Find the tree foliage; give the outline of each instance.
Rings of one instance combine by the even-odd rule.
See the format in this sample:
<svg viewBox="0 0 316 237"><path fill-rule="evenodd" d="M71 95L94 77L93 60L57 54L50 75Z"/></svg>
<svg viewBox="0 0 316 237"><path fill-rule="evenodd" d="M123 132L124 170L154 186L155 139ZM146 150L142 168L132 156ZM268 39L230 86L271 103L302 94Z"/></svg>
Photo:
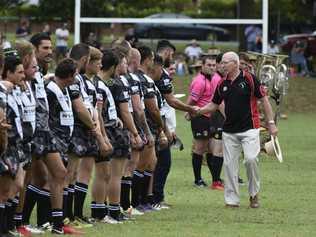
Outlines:
<svg viewBox="0 0 316 237"><path fill-rule="evenodd" d="M10 12L12 9L16 9L22 5L24 1L22 0L0 0L0 16L11 16Z"/></svg>
<svg viewBox="0 0 316 237"><path fill-rule="evenodd" d="M158 0L81 0L81 15L87 17L144 17L152 14L164 12L182 13L193 17L210 18L233 18L237 17L237 4L239 3L240 9L239 16L242 18L261 18L261 11L262 0ZM54 19L57 17L72 21L74 18L74 12L75 0L39 0L39 6L22 5L26 0L0 0L0 9L2 17L5 15L18 16L22 15L35 17L39 20L45 20ZM313 14L313 5L316 0L269 0L269 20L275 22L277 15L283 24L303 24L316 25L316 20Z"/></svg>

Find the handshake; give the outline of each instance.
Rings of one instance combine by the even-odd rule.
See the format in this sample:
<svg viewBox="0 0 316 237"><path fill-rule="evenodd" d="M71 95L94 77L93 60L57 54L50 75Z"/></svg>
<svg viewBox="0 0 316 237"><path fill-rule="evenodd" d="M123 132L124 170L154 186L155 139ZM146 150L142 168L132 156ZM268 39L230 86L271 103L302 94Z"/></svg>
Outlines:
<svg viewBox="0 0 316 237"><path fill-rule="evenodd" d="M192 120L190 119L198 116L202 114L201 112L201 108L197 106L190 106L190 110L186 113L185 114L185 119L189 121Z"/></svg>

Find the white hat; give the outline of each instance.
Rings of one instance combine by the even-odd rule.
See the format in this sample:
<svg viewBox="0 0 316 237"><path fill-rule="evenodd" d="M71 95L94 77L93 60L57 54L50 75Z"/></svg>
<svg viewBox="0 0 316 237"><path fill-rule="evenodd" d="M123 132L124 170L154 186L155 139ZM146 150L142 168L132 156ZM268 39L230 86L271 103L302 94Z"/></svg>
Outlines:
<svg viewBox="0 0 316 237"><path fill-rule="evenodd" d="M279 142L277 137L275 137L271 136L271 140L265 143L264 146L265 150L268 155L276 157L281 164L283 161L283 157Z"/></svg>

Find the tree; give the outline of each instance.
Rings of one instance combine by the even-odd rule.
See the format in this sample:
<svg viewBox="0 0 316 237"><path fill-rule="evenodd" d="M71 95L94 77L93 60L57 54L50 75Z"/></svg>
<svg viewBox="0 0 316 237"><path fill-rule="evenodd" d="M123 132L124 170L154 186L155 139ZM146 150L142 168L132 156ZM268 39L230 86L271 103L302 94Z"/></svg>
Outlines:
<svg viewBox="0 0 316 237"><path fill-rule="evenodd" d="M22 5L24 1L22 0L0 0L0 12L1 16L8 16L11 9L13 9L18 7Z"/></svg>

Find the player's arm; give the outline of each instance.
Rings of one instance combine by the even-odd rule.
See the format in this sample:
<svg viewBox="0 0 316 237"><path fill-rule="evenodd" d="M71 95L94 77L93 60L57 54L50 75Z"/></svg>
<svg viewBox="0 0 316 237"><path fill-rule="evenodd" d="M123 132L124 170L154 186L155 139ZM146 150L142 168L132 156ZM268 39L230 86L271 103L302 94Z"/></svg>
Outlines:
<svg viewBox="0 0 316 237"><path fill-rule="evenodd" d="M208 113L212 113L216 111L219 107L219 105L214 103L215 102L210 102L210 103L204 106L198 110L197 114L199 115Z"/></svg>
<svg viewBox="0 0 316 237"><path fill-rule="evenodd" d="M139 147L142 145L142 141L139 135L135 125L134 122L132 115L129 110L128 107L128 102L122 102L124 103L119 103L119 107L121 115L122 120L124 125L129 131L132 137L131 138L133 144L134 142L134 146Z"/></svg>
<svg viewBox="0 0 316 237"><path fill-rule="evenodd" d="M0 109L0 154L1 154L5 151L8 144L7 131L11 126L10 125L6 123L6 119L4 110L1 107Z"/></svg>
<svg viewBox="0 0 316 237"><path fill-rule="evenodd" d="M106 134L104 121L102 116L103 106L103 102L99 102L98 100L96 108L97 110L98 116L98 120L100 125L100 129L103 136Z"/></svg>
<svg viewBox="0 0 316 237"><path fill-rule="evenodd" d="M163 131L164 129L164 123L161 117L159 107L158 109L156 98L154 97L152 98L148 98L144 100L145 106L154 122L156 123L159 128L159 131Z"/></svg>
<svg viewBox="0 0 316 237"><path fill-rule="evenodd" d="M113 148L112 147L111 143L110 143L106 133L105 134L104 127L104 123L102 118L102 114L101 116L99 116L99 112L96 108L94 111L94 117L96 120L96 129L95 136L97 140L99 147L101 156L105 156L111 153ZM102 127L101 125L102 122ZM103 133L102 131L103 128Z"/></svg>
<svg viewBox="0 0 316 237"><path fill-rule="evenodd" d="M80 84L78 80L75 80L74 84L73 84L68 87L69 93L71 99L74 112L76 113L80 121L87 127L91 130L95 128L95 123L93 120L93 118L88 110L85 106L83 100L81 96L80 88Z"/></svg>
<svg viewBox="0 0 316 237"><path fill-rule="evenodd" d="M175 98L174 94L171 92L172 93L164 94L163 95L169 105L174 108L179 110L191 113L195 113L196 111L194 107L190 105L186 104L179 100L180 99Z"/></svg>
<svg viewBox="0 0 316 237"><path fill-rule="evenodd" d="M89 111L88 110L85 106L81 97L79 97L73 100L72 101L73 108L81 122L85 124L90 130L94 129L96 124L95 123L92 118Z"/></svg>
<svg viewBox="0 0 316 237"><path fill-rule="evenodd" d="M146 136L152 138L153 141L152 134L147 123L145 113L142 107L141 100L139 94L135 94L131 96L132 103L134 114L135 119L138 121L142 128Z"/></svg>

